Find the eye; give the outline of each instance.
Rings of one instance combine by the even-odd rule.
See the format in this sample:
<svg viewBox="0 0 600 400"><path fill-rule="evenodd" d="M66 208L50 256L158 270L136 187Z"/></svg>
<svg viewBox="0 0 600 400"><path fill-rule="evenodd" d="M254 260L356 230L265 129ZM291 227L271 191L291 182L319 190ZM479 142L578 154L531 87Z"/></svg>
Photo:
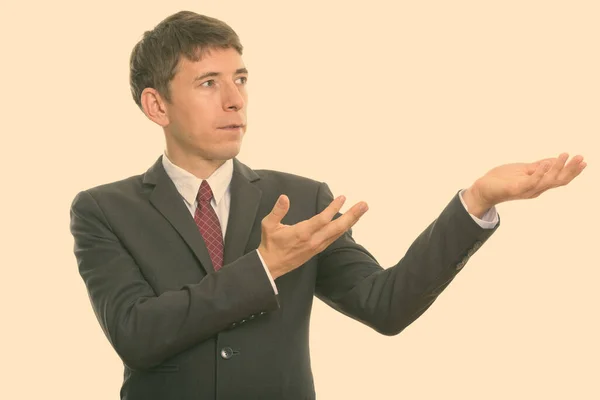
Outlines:
<svg viewBox="0 0 600 400"><path fill-rule="evenodd" d="M200 85L206 87L210 87L214 86L214 82L216 81L213 80L209 80L205 82Z"/></svg>
<svg viewBox="0 0 600 400"><path fill-rule="evenodd" d="M242 80L242 82L240 83L244 84L246 83L248 78L246 77L242 77L238 78L238 80Z"/></svg>

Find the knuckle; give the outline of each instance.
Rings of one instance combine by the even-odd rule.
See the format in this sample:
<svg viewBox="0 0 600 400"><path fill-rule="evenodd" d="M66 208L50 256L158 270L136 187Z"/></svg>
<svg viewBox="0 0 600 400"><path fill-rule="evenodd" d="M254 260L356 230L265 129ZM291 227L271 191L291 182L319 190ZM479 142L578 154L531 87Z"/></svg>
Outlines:
<svg viewBox="0 0 600 400"><path fill-rule="evenodd" d="M318 216L317 220L320 225L324 225L328 223L330 219L327 213L322 213Z"/></svg>
<svg viewBox="0 0 600 400"><path fill-rule="evenodd" d="M309 249L314 252L320 250L321 245L322 243L318 240L314 238L309 241Z"/></svg>
<svg viewBox="0 0 600 400"><path fill-rule="evenodd" d="M301 229L296 232L296 237L302 242L307 242L309 241L311 237L310 233L307 230Z"/></svg>

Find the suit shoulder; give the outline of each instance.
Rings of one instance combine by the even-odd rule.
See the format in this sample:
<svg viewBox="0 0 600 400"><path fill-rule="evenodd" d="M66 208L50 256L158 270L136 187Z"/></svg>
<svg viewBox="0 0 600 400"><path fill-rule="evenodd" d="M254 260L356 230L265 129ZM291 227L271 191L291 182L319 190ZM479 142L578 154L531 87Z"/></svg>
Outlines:
<svg viewBox="0 0 600 400"><path fill-rule="evenodd" d="M317 188L323 183L315 179L287 172L267 169L258 169L254 170L260 177L263 181L274 184L286 186L303 187L312 187Z"/></svg>
<svg viewBox="0 0 600 400"><path fill-rule="evenodd" d="M141 174L136 175L125 178L119 180L98 185L85 189L79 191L75 196L72 202L72 207L86 195L92 198L97 202L99 202L107 198L111 199L126 198L139 193L142 187L143 175Z"/></svg>

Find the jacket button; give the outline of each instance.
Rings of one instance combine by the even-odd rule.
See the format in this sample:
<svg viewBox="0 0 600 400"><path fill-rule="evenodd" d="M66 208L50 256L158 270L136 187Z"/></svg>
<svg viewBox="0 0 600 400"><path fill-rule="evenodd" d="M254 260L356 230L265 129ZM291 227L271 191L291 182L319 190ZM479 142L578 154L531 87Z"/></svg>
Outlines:
<svg viewBox="0 0 600 400"><path fill-rule="evenodd" d="M222 358L227 360L230 359L233 355L233 350L229 347L225 347L221 350L220 354Z"/></svg>

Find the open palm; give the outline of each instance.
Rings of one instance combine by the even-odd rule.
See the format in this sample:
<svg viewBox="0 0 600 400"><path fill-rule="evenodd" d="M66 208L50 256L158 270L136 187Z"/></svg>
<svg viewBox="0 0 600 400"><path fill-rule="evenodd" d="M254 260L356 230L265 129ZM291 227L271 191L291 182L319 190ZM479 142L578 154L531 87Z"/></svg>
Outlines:
<svg viewBox="0 0 600 400"><path fill-rule="evenodd" d="M535 198L548 189L566 185L582 172L586 165L582 156L578 155L572 158L570 162L566 164L569 154L563 153L556 158L548 158L529 163L514 163L506 164L493 168L477 181L478 193L482 201L487 204L498 204L502 202L513 200Z"/></svg>

